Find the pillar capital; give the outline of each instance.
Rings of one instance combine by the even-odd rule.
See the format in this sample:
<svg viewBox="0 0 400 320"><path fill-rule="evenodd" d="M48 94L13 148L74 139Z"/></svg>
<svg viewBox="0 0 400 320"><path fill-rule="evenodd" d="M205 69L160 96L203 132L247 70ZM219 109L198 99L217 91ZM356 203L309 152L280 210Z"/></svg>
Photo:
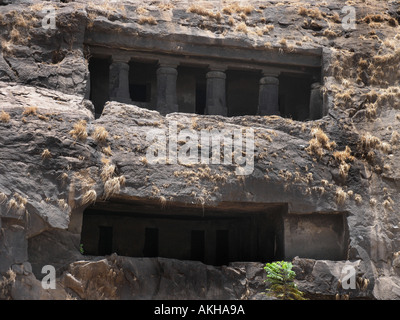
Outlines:
<svg viewBox="0 0 400 320"><path fill-rule="evenodd" d="M262 69L261 72L263 77L273 77L278 78L281 73L280 71L274 68L264 68L266 69Z"/></svg>
<svg viewBox="0 0 400 320"><path fill-rule="evenodd" d="M260 79L260 85L279 85L279 79L277 77L269 76L265 76Z"/></svg>
<svg viewBox="0 0 400 320"><path fill-rule="evenodd" d="M209 72L223 72L223 73L227 70L227 66L223 64L210 64L208 67Z"/></svg>
<svg viewBox="0 0 400 320"><path fill-rule="evenodd" d="M213 70L212 71L208 71L206 75L206 77L207 79L212 78L226 79L226 75L225 72L221 71L217 71Z"/></svg>
<svg viewBox="0 0 400 320"><path fill-rule="evenodd" d="M321 87L321 83L319 82L315 82L311 84L311 88L312 90L316 89L320 89Z"/></svg>
<svg viewBox="0 0 400 320"><path fill-rule="evenodd" d="M176 76L178 73L176 67L169 65L159 65L158 69L157 70L157 74L160 75L162 74L167 75L171 75Z"/></svg>
<svg viewBox="0 0 400 320"><path fill-rule="evenodd" d="M158 67L161 68L171 68L176 69L178 67L179 63L179 62L173 59L169 59L163 60L165 59L158 61Z"/></svg>

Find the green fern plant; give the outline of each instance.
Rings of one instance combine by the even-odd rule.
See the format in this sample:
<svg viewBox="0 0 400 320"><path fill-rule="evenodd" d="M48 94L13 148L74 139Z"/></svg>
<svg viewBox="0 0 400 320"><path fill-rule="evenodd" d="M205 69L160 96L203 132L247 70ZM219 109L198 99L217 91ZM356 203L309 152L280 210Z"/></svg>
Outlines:
<svg viewBox="0 0 400 320"><path fill-rule="evenodd" d="M302 296L305 294L299 290L294 282L295 273L292 269L292 263L284 261L276 261L278 262L267 263L264 268L267 274L267 278L265 281L270 283L270 287L271 288L267 289L268 294L274 296L279 299L284 300L308 300Z"/></svg>

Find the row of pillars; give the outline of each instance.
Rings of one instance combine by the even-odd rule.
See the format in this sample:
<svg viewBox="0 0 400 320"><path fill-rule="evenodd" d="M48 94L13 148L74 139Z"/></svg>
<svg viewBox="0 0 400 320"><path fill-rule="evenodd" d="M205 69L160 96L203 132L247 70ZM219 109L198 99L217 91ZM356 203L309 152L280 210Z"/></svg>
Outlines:
<svg viewBox="0 0 400 320"><path fill-rule="evenodd" d="M163 115L174 112L178 112L177 95L176 85L178 73L176 64L170 64L160 63L157 72L157 102L156 109ZM224 69L214 68L210 68L206 75L206 114L228 116L228 111L226 100L226 74ZM258 115L280 115L279 108L279 74L272 74L264 72L259 82L259 92ZM110 68L110 100L126 103L131 103L129 87L129 60L114 58ZM320 93L320 84L316 83L312 85L310 100L310 119L317 119L321 117L322 107L322 99Z"/></svg>

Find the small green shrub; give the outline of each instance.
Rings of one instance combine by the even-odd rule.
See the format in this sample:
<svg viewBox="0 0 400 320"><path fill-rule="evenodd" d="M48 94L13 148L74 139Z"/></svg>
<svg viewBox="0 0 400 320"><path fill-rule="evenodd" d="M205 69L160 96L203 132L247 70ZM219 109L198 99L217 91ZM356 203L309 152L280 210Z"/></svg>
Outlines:
<svg viewBox="0 0 400 320"><path fill-rule="evenodd" d="M296 284L294 283L295 273L292 269L292 263L283 261L276 261L278 262L267 263L264 268L267 274L267 279L265 281L270 283L270 287L271 288L267 289L268 294L282 300L307 300L303 297L304 293L298 290Z"/></svg>

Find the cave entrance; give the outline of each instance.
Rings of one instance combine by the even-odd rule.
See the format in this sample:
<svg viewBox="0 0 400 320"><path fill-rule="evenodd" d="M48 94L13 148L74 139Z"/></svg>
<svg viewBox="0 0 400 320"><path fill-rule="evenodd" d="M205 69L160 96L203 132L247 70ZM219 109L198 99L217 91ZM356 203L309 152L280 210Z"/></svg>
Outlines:
<svg viewBox="0 0 400 320"><path fill-rule="evenodd" d="M149 109L155 109L155 103L157 95L156 90L157 83L156 76L157 64L156 62L135 60L131 60L129 63L129 91L132 102L135 105Z"/></svg>
<svg viewBox="0 0 400 320"><path fill-rule="evenodd" d="M205 67L201 67L187 66L182 65L177 68L178 73L176 86L177 92L177 99L179 108L179 112L201 114L205 114L206 104L206 74L207 70Z"/></svg>
<svg viewBox="0 0 400 320"><path fill-rule="evenodd" d="M259 86L259 82L261 75L259 71L230 70L226 70L226 95L228 111L228 116L233 116L256 115L258 108Z"/></svg>
<svg viewBox="0 0 400 320"><path fill-rule="evenodd" d="M247 203L224 202L215 207L201 207L180 203L170 204L165 208L161 208L159 202L152 200L140 200L128 202L111 201L99 202L83 211L81 238L85 254L90 255L104 255L114 252L120 255L136 257L160 257L199 261L211 265L223 265L237 261L270 262L280 260L290 260L297 256L303 258L333 260L347 260L349 242L349 235L346 212L318 213L288 213L288 204Z"/></svg>
<svg viewBox="0 0 400 320"><path fill-rule="evenodd" d="M108 226L99 226L99 234L98 249L99 255L108 255L112 253L112 249L113 245L112 246L113 238L113 228Z"/></svg>
<svg viewBox="0 0 400 320"><path fill-rule="evenodd" d="M282 117L290 118L294 120L301 121L310 120L310 96L312 80L311 75L283 73L279 76L279 106Z"/></svg>
<svg viewBox="0 0 400 320"><path fill-rule="evenodd" d="M94 106L95 110L95 117L98 118L101 116L105 104L109 99L109 73L111 61L111 57L91 57L89 61L90 81L90 96L89 98L92 102Z"/></svg>
<svg viewBox="0 0 400 320"><path fill-rule="evenodd" d="M160 257L200 261L206 264L215 265L224 265L236 261L257 261L262 262L278 260L284 258L283 227L282 206L271 206L263 209L257 208L242 210L238 207L220 208L208 208L203 212L202 208L194 207L172 207L168 209L160 209L159 204L125 205L105 203L92 206L84 211L81 240L86 255L100 255L112 251L120 255L136 257Z"/></svg>

